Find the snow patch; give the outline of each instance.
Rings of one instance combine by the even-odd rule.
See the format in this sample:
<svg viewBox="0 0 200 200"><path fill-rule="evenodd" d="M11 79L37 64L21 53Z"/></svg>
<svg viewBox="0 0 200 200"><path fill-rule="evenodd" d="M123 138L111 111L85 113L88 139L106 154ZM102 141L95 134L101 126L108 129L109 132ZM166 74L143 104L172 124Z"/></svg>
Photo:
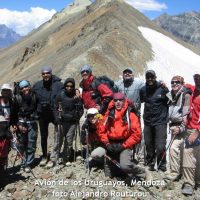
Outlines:
<svg viewBox="0 0 200 200"><path fill-rule="evenodd" d="M194 85L193 76L196 72L200 73L200 56L191 51L170 38L156 31L149 28L143 27L138 27L144 37L149 41L152 46L152 49L154 56L153 60L147 63L147 67L148 69L152 69L156 72L158 80L162 80L167 83L167 87L171 88L170 85L171 78L175 75L179 75L184 77L186 83L190 83Z"/></svg>

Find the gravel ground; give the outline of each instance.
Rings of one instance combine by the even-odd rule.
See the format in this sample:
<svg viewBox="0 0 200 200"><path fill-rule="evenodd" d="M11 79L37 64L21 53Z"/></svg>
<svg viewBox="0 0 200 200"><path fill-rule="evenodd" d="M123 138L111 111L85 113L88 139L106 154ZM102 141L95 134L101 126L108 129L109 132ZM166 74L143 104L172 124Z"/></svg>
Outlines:
<svg viewBox="0 0 200 200"><path fill-rule="evenodd" d="M78 159L69 166L58 165L51 169L42 168L38 165L40 160L41 153L40 142L40 136L38 136L38 145L36 153L36 159L35 166L32 170L33 173L26 173L20 170L20 159L17 160L13 168L13 163L16 156L16 152L12 150L9 155L9 163L7 173L2 176L0 180L1 184L0 199L14 200L41 199L46 199L50 200L57 199L90 199L125 200L136 199L141 200L145 199L182 200L186 199L189 200L200 200L200 189L196 190L194 195L187 197L181 194L181 187L183 180L176 182L170 182L166 183L163 179L165 173L157 172L152 172L153 180L150 187L148 182L136 182L132 181L132 187L127 186L123 180L115 179L117 178L112 179L105 177L103 169L92 168L89 175L85 168L84 163L82 159ZM53 134L51 130L49 141L49 149L52 149L53 139ZM79 150L80 146L81 145L77 145Z"/></svg>

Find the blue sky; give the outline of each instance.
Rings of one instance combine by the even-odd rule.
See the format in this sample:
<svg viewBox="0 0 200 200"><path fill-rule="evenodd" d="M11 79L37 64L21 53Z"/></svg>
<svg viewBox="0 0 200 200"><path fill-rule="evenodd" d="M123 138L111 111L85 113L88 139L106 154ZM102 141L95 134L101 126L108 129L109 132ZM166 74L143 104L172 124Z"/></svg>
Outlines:
<svg viewBox="0 0 200 200"><path fill-rule="evenodd" d="M153 19L158 16L164 13L166 13L170 15L175 15L180 14L184 12L195 11L200 12L200 1L198 0L160 0L156 2L163 3L168 7L165 9L160 10L162 11L155 11L157 10L151 11L144 11L143 13L151 19Z"/></svg>
<svg viewBox="0 0 200 200"><path fill-rule="evenodd" d="M28 32L37 27L52 17L52 15L61 10L69 4L73 2L73 0L9 0L0 0L0 23L6 25L14 30L18 33L25 36ZM174 15L190 11L200 11L200 4L199 0L127 0L128 3L139 10L152 20L163 13L167 13L171 15Z"/></svg>

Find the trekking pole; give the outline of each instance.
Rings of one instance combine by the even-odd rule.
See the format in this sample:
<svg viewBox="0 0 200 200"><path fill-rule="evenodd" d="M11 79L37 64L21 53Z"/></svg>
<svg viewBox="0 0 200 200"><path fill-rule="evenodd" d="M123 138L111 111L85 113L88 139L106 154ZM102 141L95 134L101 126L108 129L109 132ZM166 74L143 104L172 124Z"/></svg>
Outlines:
<svg viewBox="0 0 200 200"><path fill-rule="evenodd" d="M22 161L24 161L24 157L19 150L16 145L17 144L13 142L13 146L14 148L17 152ZM36 179L36 177L33 172L31 168L30 171L34 178ZM14 136L12 132L13 138Z"/></svg>
<svg viewBox="0 0 200 200"><path fill-rule="evenodd" d="M86 130L86 156L85 163L86 173L90 174L89 163L89 136L87 128Z"/></svg>
<svg viewBox="0 0 200 200"><path fill-rule="evenodd" d="M158 171L160 166L162 162L165 157L168 150L168 148L169 150L176 136L176 134L174 134L171 140L170 141L170 142L162 156L162 157L158 165L157 166L157 171Z"/></svg>
<svg viewBox="0 0 200 200"><path fill-rule="evenodd" d="M13 139L12 138L12 143L13 145L12 146L13 150L17 150L13 148L15 147L13 146L15 142L16 145L17 141L16 133L12 133ZM18 152L15 157L15 159L13 163L13 168L15 165L15 163L17 159L18 155Z"/></svg>
<svg viewBox="0 0 200 200"><path fill-rule="evenodd" d="M62 108L61 101L59 101L58 104L58 120L59 118L58 127L57 141L58 143L58 150L57 151L59 152L56 152L58 157L57 160L57 165L59 161L60 150L61 146L60 148L60 139L62 132L62 124L61 126L62 112L63 111Z"/></svg>
<svg viewBox="0 0 200 200"><path fill-rule="evenodd" d="M75 134L74 141L74 161L76 161L77 145L77 142L76 144L77 140L77 124L76 126Z"/></svg>
<svg viewBox="0 0 200 200"><path fill-rule="evenodd" d="M13 163L13 168L15 165L15 163L17 159L18 155L19 154L16 154L15 159Z"/></svg>
<svg viewBox="0 0 200 200"><path fill-rule="evenodd" d="M81 156L83 159L83 146L81 142L81 134L80 125L80 121L79 121L77 126L79 139L81 151Z"/></svg>
<svg viewBox="0 0 200 200"><path fill-rule="evenodd" d="M120 163L116 160L112 158L106 154L104 156L115 165L123 172L129 177L131 177L127 172L122 169ZM150 195L156 199L158 199L158 196L157 196L146 186L142 184L141 185L145 190L146 188L147 193L148 191ZM134 178L139 179L137 180L142 181L137 177Z"/></svg>

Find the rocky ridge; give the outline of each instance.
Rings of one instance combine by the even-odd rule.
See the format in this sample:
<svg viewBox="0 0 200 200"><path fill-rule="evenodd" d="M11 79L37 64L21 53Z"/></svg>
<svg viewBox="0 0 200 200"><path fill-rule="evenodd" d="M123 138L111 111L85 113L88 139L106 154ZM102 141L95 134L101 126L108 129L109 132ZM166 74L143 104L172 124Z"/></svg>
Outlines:
<svg viewBox="0 0 200 200"><path fill-rule="evenodd" d="M167 14L164 14L158 17L154 20L153 21L159 26L165 30L169 32L180 39L191 44L195 46L200 47L200 13L198 12L193 12L195 11L191 12L185 13L182 14L171 16Z"/></svg>

